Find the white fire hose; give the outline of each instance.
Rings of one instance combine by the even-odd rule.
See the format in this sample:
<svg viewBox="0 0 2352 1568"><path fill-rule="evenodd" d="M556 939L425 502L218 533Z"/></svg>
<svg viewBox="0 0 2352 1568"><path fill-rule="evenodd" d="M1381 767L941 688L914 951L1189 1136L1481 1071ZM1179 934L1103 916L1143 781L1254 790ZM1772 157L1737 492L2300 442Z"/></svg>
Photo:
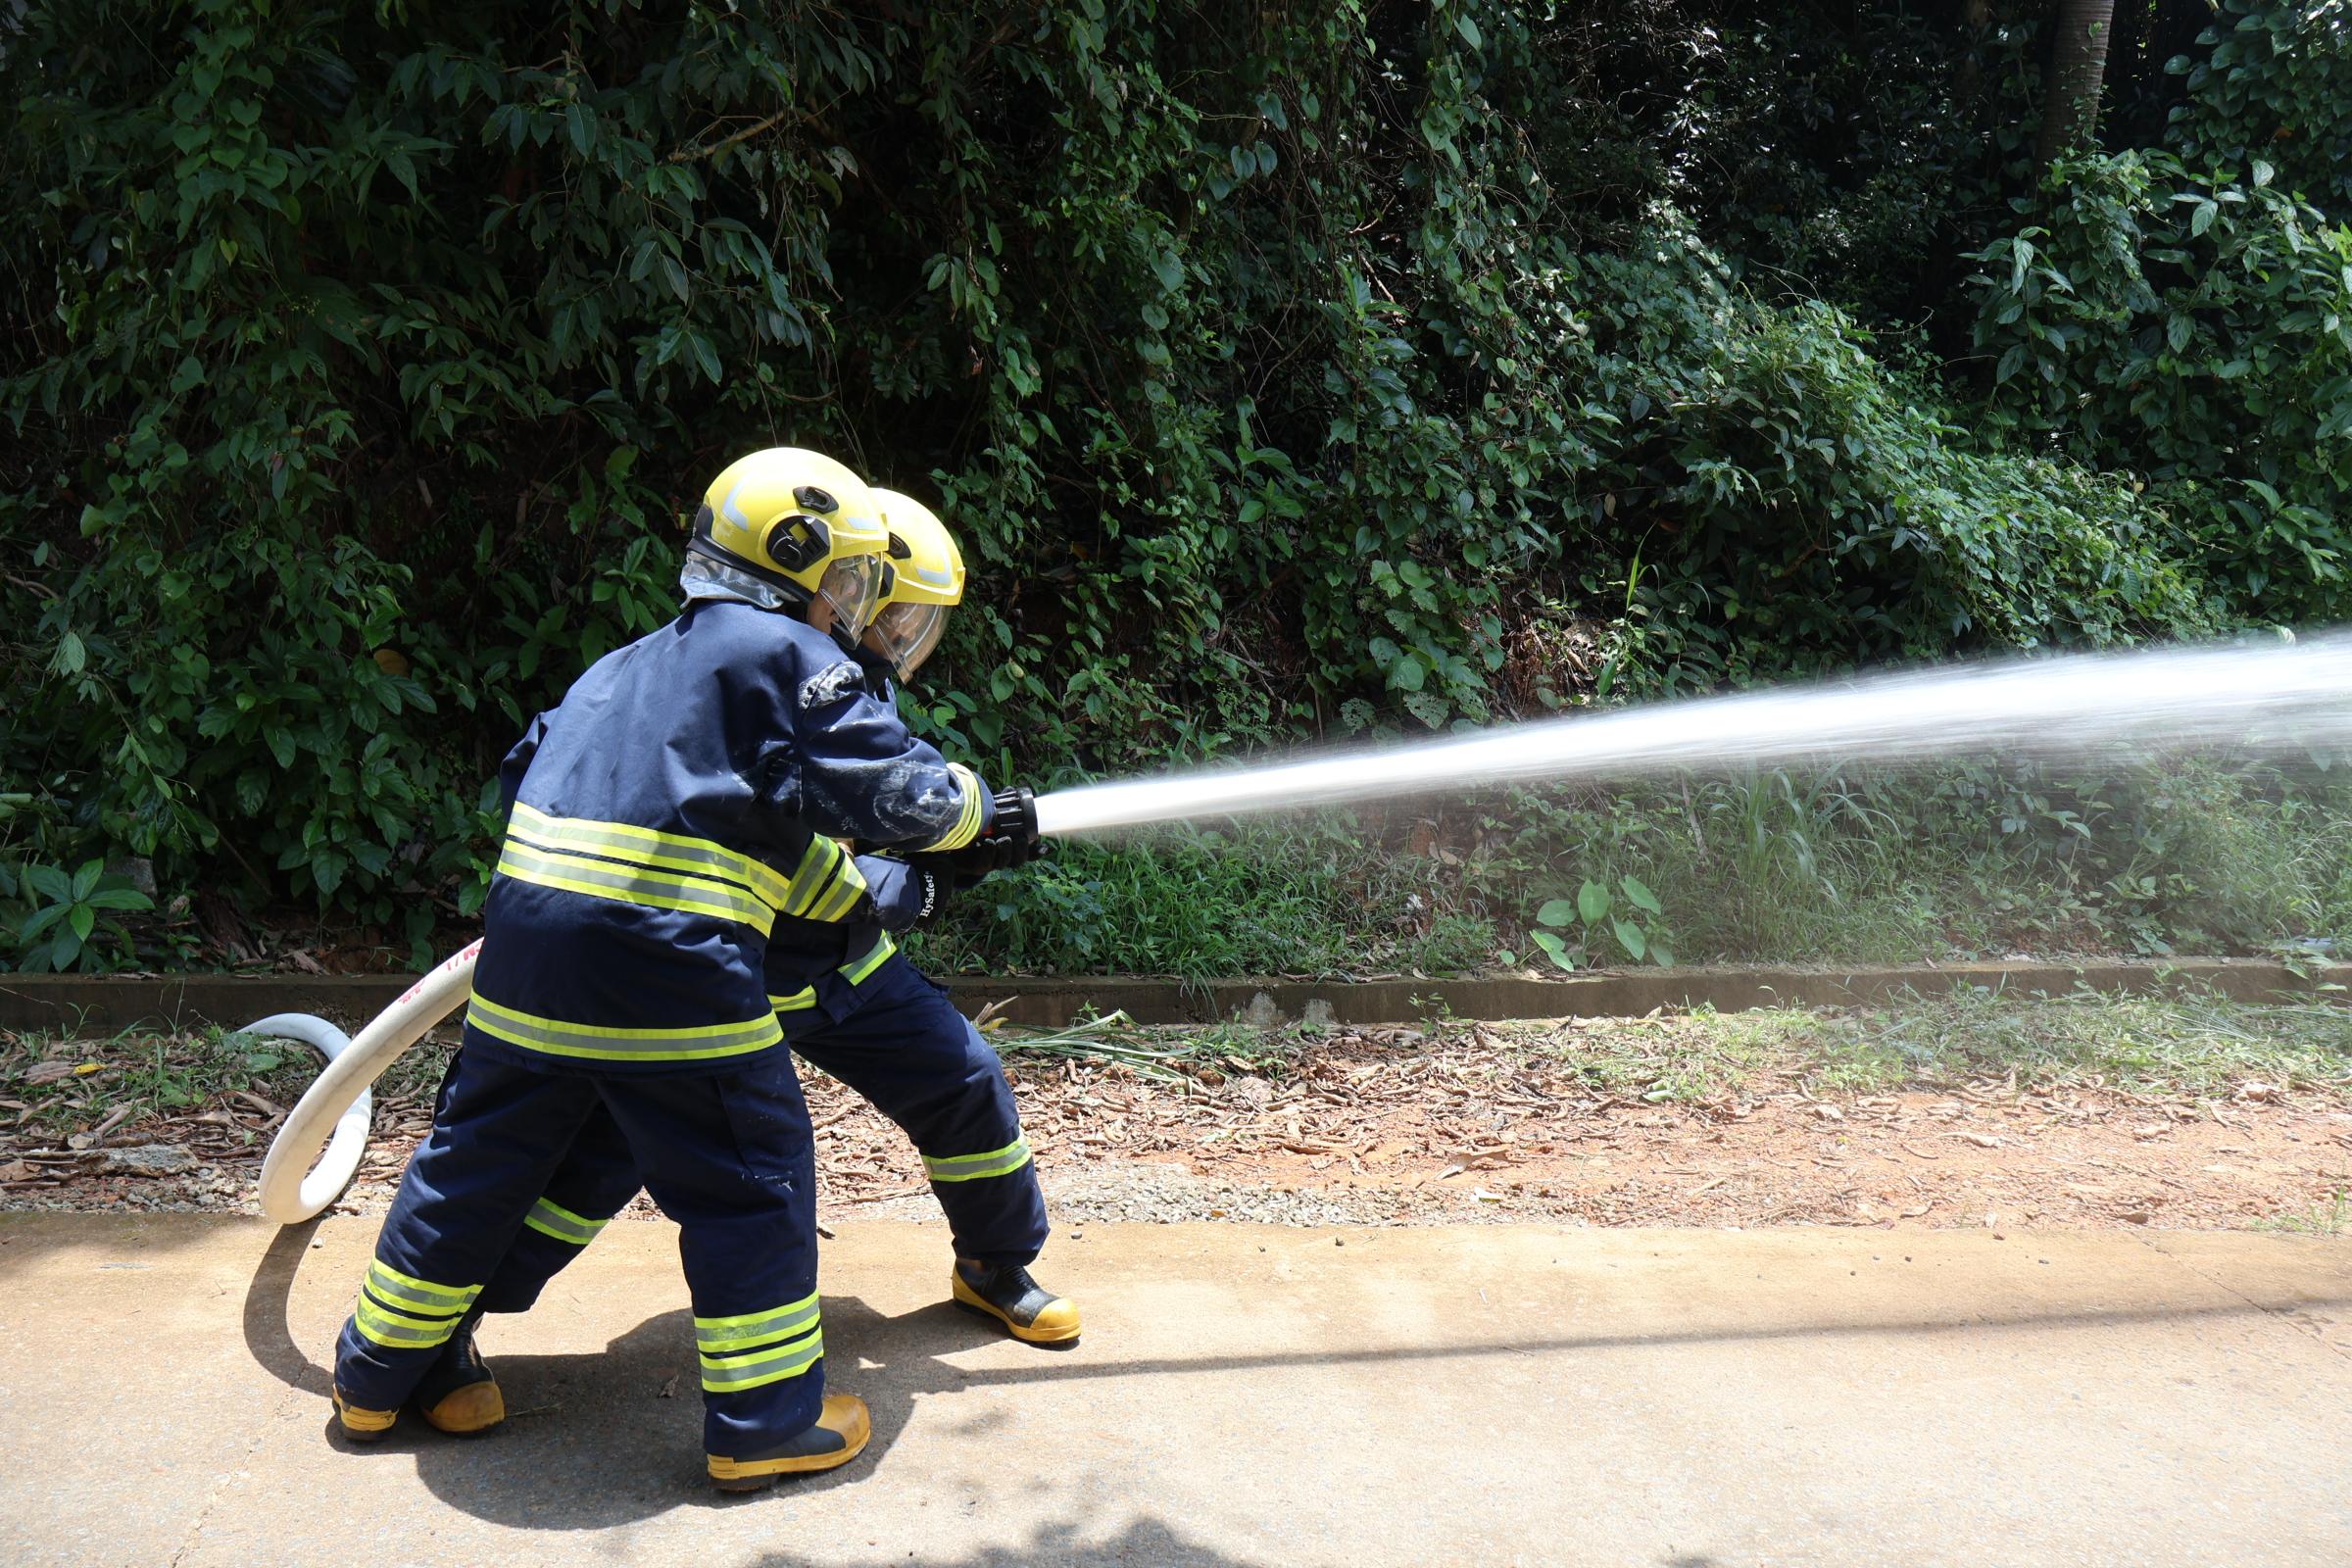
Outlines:
<svg viewBox="0 0 2352 1568"><path fill-rule="evenodd" d="M292 1109L270 1145L260 1178L260 1204L266 1216L281 1224L295 1224L322 1212L349 1186L365 1153L370 1109L369 1086L406 1050L466 1001L480 942L476 941L434 968L351 1040L320 1019L305 1014L279 1014L249 1026L247 1032L302 1041L327 1056L327 1066Z"/></svg>

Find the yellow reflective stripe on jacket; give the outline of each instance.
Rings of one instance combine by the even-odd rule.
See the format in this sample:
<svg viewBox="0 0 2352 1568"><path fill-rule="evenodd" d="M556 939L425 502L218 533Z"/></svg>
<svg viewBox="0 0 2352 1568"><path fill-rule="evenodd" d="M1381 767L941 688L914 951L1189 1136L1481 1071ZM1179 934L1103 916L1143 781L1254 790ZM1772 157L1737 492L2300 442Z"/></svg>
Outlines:
<svg viewBox="0 0 2352 1568"><path fill-rule="evenodd" d="M774 1010L780 1012L807 1010L816 1005L815 988L811 985L787 996L769 995L767 1000Z"/></svg>
<svg viewBox="0 0 2352 1568"><path fill-rule="evenodd" d="M743 1054L772 1047L783 1039L772 1011L743 1022L681 1028L624 1028L583 1024L538 1016L494 1003L477 993L468 1004L466 1023L493 1037L519 1048L566 1057L621 1061L704 1059Z"/></svg>
<svg viewBox="0 0 2352 1568"><path fill-rule="evenodd" d="M580 1247L588 1245L610 1221L589 1219L544 1198L537 1200L525 1218L526 1226L559 1241Z"/></svg>
<svg viewBox="0 0 2352 1568"><path fill-rule="evenodd" d="M831 876L826 880L807 910L801 911L807 918L829 922L838 922L852 912L859 898L866 890L866 884L852 856L843 850Z"/></svg>
<svg viewBox="0 0 2352 1568"><path fill-rule="evenodd" d="M765 1349L724 1356L700 1355L702 1386L706 1392L720 1393L737 1392L764 1386L805 1373L824 1354L821 1330Z"/></svg>
<svg viewBox="0 0 2352 1568"><path fill-rule="evenodd" d="M624 823L554 816L517 801L510 813L511 829L524 833L546 847L596 855L639 865L723 876L745 885L772 906L783 906L786 879L771 866L712 841L658 831Z"/></svg>
<svg viewBox="0 0 2352 1568"><path fill-rule="evenodd" d="M783 1337L798 1335L814 1326L819 1314L819 1297L813 1292L804 1298L767 1310L730 1316L714 1317L698 1316L694 1319L699 1350L711 1354L760 1346Z"/></svg>
<svg viewBox="0 0 2352 1568"><path fill-rule="evenodd" d="M545 853L520 836L510 833L497 867L498 874L516 880L611 901L706 915L750 924L763 935L771 931L773 908L748 891L717 880L635 866L565 853Z"/></svg>
<svg viewBox="0 0 2352 1568"><path fill-rule="evenodd" d="M886 932L865 955L841 966L838 972L854 985L861 983L897 951L894 939Z"/></svg>
<svg viewBox="0 0 2352 1568"><path fill-rule="evenodd" d="M958 1182L1006 1175L1021 1168L1031 1161L1031 1152L1024 1137L1002 1149L975 1154L938 1158L924 1155L924 1163L929 1179L934 1182Z"/></svg>
<svg viewBox="0 0 2352 1568"><path fill-rule="evenodd" d="M461 1313L470 1305L483 1289L482 1285L455 1286L421 1280L393 1269L379 1260L373 1260L365 1279L365 1287L387 1303L430 1313Z"/></svg>
<svg viewBox="0 0 2352 1568"><path fill-rule="evenodd" d="M845 853L840 843L818 835L812 839L790 879L779 908L784 912L798 915L803 912L814 896L822 880L828 875Z"/></svg>
<svg viewBox="0 0 2352 1568"><path fill-rule="evenodd" d="M852 856L839 842L821 836L812 839L787 889L780 910L792 916L831 922L840 920L852 912L867 886Z"/></svg>
<svg viewBox="0 0 2352 1568"><path fill-rule="evenodd" d="M949 763L949 771L957 783L961 798L959 814L956 822L936 840L920 848L926 853L953 851L969 845L979 834L984 822L986 795L981 781L972 770L958 763Z"/></svg>
<svg viewBox="0 0 2352 1568"><path fill-rule="evenodd" d="M362 1336L378 1345L393 1348L416 1348L436 1347L447 1343L463 1320L463 1315L438 1318L421 1318L387 1310L363 1292L356 1304L353 1321Z"/></svg>

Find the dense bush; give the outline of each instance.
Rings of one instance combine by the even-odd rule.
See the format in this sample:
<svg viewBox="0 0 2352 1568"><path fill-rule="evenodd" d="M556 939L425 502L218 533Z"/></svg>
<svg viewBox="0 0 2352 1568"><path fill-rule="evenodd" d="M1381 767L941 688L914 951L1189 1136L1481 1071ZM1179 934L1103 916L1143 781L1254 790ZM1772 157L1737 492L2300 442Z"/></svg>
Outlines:
<svg viewBox="0 0 2352 1568"><path fill-rule="evenodd" d="M1668 228L1646 231L1626 256L1592 259L1588 312L1597 352L1590 384L1627 416L1607 433L1589 523L1603 539L1613 518L1623 547L1647 567L1635 597L1649 607L1647 640L1709 678L1779 666L1920 656L1984 642L2026 647L2198 629L2205 614L2193 588L2169 562L2178 547L2166 518L2140 502L2130 479L1980 446L1932 384L1880 364L1849 320L1823 304L1768 309L1736 292L1687 236Z"/></svg>
<svg viewBox="0 0 2352 1568"><path fill-rule="evenodd" d="M2216 24L2199 35L2195 53L2175 57L2167 69L2184 79L2185 97L2169 116L2168 141L2193 166L2246 169L2261 158L2279 171L2281 186L2343 220L2352 216L2352 15L2346 0L2218 0Z"/></svg>
<svg viewBox="0 0 2352 1568"><path fill-rule="evenodd" d="M1995 361L1996 415L2040 434L2081 462L2144 473L2194 541L2193 564L2231 593L2239 616L2339 617L2347 608L2345 504L2352 496L2352 233L2278 186L2269 162L2194 175L2171 154L2133 152L2060 165L2039 220L1981 253L1979 342Z"/></svg>
<svg viewBox="0 0 2352 1568"><path fill-rule="evenodd" d="M54 865L151 857L166 896L207 882L386 921L479 888L484 781L521 722L597 655L667 615L680 518L727 457L762 442L815 443L938 501L971 547L976 590L912 716L996 768L1118 770L1307 733L1446 725L1614 693L1994 645L2038 646L2201 629L2290 583L2296 613L2331 606L2331 385L2308 324L2341 235L2248 168L2224 219L2168 208L2157 155L2087 165L2039 226L2137 252L1986 328L2063 344L2071 406L1997 388L2001 431L1905 325L1968 304L1942 282L1990 237L2033 114L2032 28L1971 29L1902 8L1321 3L1270 8L1173 0L973 7L545 3L333 5L39 0L0 21L0 192L9 204L0 465L0 853ZM2228 408L2177 457L2127 438L2132 343L2185 310L2194 355L2245 358L2248 389L2311 404L2305 425ZM2209 48L2180 77L2200 170L2229 162L2264 98L2333 91L2288 51ZM2292 25L2330 27L2335 7L2306 0Z"/></svg>

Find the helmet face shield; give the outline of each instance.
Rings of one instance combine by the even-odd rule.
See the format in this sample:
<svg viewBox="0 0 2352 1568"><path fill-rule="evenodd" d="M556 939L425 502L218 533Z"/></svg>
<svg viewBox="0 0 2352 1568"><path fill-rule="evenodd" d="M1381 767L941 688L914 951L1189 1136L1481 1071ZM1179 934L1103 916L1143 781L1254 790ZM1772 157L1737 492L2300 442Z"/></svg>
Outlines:
<svg viewBox="0 0 2352 1568"><path fill-rule="evenodd" d="M872 619L880 600L887 564L880 554L863 554L838 557L827 564L816 590L816 599L832 609L832 628L846 645L854 643Z"/></svg>
<svg viewBox="0 0 2352 1568"><path fill-rule="evenodd" d="M908 681L935 649L944 630L948 607L936 604L893 603L883 607L865 635L865 646L888 661L899 681Z"/></svg>

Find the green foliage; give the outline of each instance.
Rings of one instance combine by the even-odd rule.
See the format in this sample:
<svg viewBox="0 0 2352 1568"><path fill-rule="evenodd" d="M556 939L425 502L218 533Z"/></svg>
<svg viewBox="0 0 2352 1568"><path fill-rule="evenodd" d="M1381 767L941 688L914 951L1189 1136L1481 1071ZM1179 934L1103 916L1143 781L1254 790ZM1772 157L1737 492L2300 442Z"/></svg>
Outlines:
<svg viewBox="0 0 2352 1568"><path fill-rule="evenodd" d="M2012 24L1974 33L1912 6L1830 6L1804 3L1753 8L1688 45L1704 71L1699 88L1674 117L1689 138L1676 165L1673 200L1696 216L1760 294L1822 298L1874 324L1916 322L1949 312L1957 257L1989 219L2003 215L2002 181L2023 167L2033 132L2039 63L2032 26Z"/></svg>
<svg viewBox="0 0 2352 1568"><path fill-rule="evenodd" d="M1636 659L1696 685L1768 668L1922 655L1984 641L2026 647L2200 630L2209 622L2192 584L2166 560L2173 530L2124 480L1975 443L1933 388L1875 360L1854 324L1826 305L1768 309L1733 289L1720 264L1667 214L1627 256L1592 259L1593 401L1621 412L1589 511L1594 527L1615 529L1649 578L1628 589L1640 624Z"/></svg>
<svg viewBox="0 0 2352 1568"><path fill-rule="evenodd" d="M2063 163L2052 172L2040 220L1980 253L1978 343L1994 361L1995 416L2086 463L2146 473L2242 616L2338 616L2347 610L2344 510L2352 495L2352 233L2280 186L2268 161L2196 175L2169 153L2135 152Z"/></svg>
<svg viewBox="0 0 2352 1568"><path fill-rule="evenodd" d="M1578 967L1560 931L1581 924L1584 950L1589 959L1610 943L1629 959L1670 965L1676 960L1673 951L1661 930L1663 906L1645 884L1630 873L1619 878L1615 892L1604 882L1588 879L1581 883L1574 899L1550 899L1538 909L1528 938L1560 969L1572 970Z"/></svg>
<svg viewBox="0 0 2352 1568"><path fill-rule="evenodd" d="M1176 829L1116 843L1075 842L1019 874L995 877L951 904L941 924L917 939L919 961L942 970L998 973L1149 972L1202 978L1242 974L1447 974L1531 962L1544 969L1639 962L1923 962L2053 954L2253 954L2301 959L2337 954L2352 936L2352 786L2338 779L2176 759L2164 765L2093 778L2039 764L1958 763L1922 774L1763 775L1627 787L1603 795L1525 791L1404 825L1327 814L1214 830ZM1615 927L1621 920L1640 935L1641 958Z"/></svg>
<svg viewBox="0 0 2352 1568"><path fill-rule="evenodd" d="M0 852L44 864L149 857L166 887L293 901L423 939L437 914L470 912L495 824L483 812L497 759L583 664L667 616L679 519L722 464L756 444L832 447L880 479L934 497L968 545L974 595L909 702L913 724L996 772L1131 771L1174 758L1373 728L1425 730L1629 694L1907 658L2199 631L2335 604L2340 236L2284 191L2339 168L2319 113L2339 91L2340 40L2298 54L2291 27L2233 24L2180 78L2181 170L2147 156L2085 178L2079 203L2024 238L2068 263L2066 292L2030 265L2014 286L2045 292L1983 301L1994 360L2057 336L2062 375L2007 378L1998 421L1938 372L1935 328L2012 185L2035 74L2029 28L1978 32L1909 7L1240 6L1220 0L1086 0L995 8L38 0L0 22L0 301L21 348L0 370ZM1001 895L942 947L959 959L1190 971L1467 962L1519 906L1409 910L1351 960L1366 923L1332 917L1299 953L1199 914L1144 912L1147 899L1196 897L1200 911L1349 896L1389 873L1223 884L1185 851L1079 853ZM2153 326L2166 356L2246 371L2127 380ZM2324 42L2333 3L2269 9Z"/></svg>
<svg viewBox="0 0 2352 1568"><path fill-rule="evenodd" d="M1645 909L1616 879L1630 869L1671 919L1670 947L1682 961L1920 961L2055 952L2304 953L2331 951L2352 929L2352 808L2340 781L2183 761L2094 779L2037 765L1956 764L1923 776L1772 774L1614 791L1604 797L1514 791L1505 808L1476 817L1477 844L1449 896L1465 908L1586 938L1580 963L1596 944L1610 952L1610 921Z"/></svg>
<svg viewBox="0 0 2352 1568"><path fill-rule="evenodd" d="M1484 916L1435 906L1433 862L1368 846L1342 818L1214 830L1174 830L1117 843L1071 842L1017 873L992 877L950 904L943 923L917 937L913 949L926 963L945 969L1058 973L1116 971L1206 978L1250 974L1446 973L1480 967L1494 949L1494 929Z"/></svg>
<svg viewBox="0 0 2352 1568"><path fill-rule="evenodd" d="M15 931L19 968L30 971L107 968L111 961L131 956L130 940L116 917L117 913L151 909L152 900L131 886L126 878L107 873L102 861L92 860L70 873L60 866L28 862L20 869L23 898L31 906Z"/></svg>
<svg viewBox="0 0 2352 1568"><path fill-rule="evenodd" d="M758 148L728 160L729 185L687 134L748 101L765 106L799 77L795 54L748 24L698 13L671 32L672 68L597 90L583 63L550 71L509 14L413 11L354 22L337 7L252 8L208 0L154 16L88 4L40 7L8 47L8 88L20 114L8 188L27 220L17 241L31 355L0 389L20 448L0 522L13 562L10 766L65 807L49 847L113 846L160 857L172 874L216 858L370 918L431 916L416 897L469 866L476 794L505 741L588 660L667 616L670 550L644 529L671 505L631 475L639 450L682 443L712 403L774 408L766 352L807 342L786 283L814 276L806 242L825 181ZM847 84L871 84L865 66L809 35L798 44ZM800 224L762 239L725 212L772 204ZM754 372L713 391L720 352ZM159 26L181 46L150 51Z"/></svg>
<svg viewBox="0 0 2352 1568"><path fill-rule="evenodd" d="M2168 140L2191 166L2246 169L2258 158L2278 170L2280 185L2343 220L2352 220L2352 7L2343 0L2219 0L2216 23L2196 39L2200 54L2176 57L2167 69L2183 78L2186 99L2172 110Z"/></svg>

